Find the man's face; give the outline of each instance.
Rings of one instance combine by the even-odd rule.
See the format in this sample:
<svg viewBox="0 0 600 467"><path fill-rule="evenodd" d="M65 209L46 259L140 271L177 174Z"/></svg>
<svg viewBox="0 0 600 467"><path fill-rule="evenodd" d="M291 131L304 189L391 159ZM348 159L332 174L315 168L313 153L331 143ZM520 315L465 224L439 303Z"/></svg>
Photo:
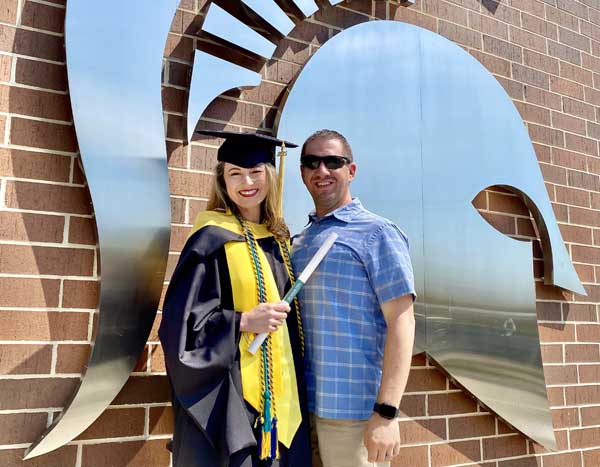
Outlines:
<svg viewBox="0 0 600 467"><path fill-rule="evenodd" d="M356 169L356 164L352 162L337 169L327 169L322 162L316 170L301 166L301 173L303 181L313 199L315 206L317 215L322 216L342 206L351 202L350 184L355 175ZM346 156L342 143L336 139L332 139L318 138L307 145L305 149L305 155L324 156Z"/></svg>

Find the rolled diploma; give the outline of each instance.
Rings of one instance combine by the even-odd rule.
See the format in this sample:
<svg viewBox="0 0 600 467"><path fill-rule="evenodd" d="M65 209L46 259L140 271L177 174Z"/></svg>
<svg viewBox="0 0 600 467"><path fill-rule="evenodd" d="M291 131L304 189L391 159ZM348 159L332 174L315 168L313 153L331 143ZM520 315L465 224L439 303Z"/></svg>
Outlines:
<svg viewBox="0 0 600 467"><path fill-rule="evenodd" d="M331 232L327 237L323 243L297 279L294 285L286 294L283 299L286 303L291 304L294 299L299 292L331 248L338 236L335 232ZM267 333L259 333L254 339L248 348L248 350L251 354L255 354L269 334Z"/></svg>

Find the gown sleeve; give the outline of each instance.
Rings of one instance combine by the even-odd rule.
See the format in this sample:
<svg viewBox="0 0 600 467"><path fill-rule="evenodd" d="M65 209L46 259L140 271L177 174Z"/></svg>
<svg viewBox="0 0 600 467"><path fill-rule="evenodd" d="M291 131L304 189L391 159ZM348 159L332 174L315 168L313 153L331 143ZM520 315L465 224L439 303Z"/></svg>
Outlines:
<svg viewBox="0 0 600 467"><path fill-rule="evenodd" d="M163 308L163 315L159 333L165 356L167 371L175 398L216 449L230 453L256 443L249 421L240 385L232 371L238 363L239 325L239 314L226 306L232 307L229 284L224 281L229 275L223 247L206 256L186 244L170 283Z"/></svg>

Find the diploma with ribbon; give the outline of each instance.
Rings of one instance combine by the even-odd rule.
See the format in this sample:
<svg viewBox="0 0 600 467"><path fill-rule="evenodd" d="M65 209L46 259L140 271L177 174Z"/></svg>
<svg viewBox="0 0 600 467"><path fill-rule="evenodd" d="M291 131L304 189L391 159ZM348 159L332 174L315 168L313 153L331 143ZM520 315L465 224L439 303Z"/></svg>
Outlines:
<svg viewBox="0 0 600 467"><path fill-rule="evenodd" d="M293 287L287 292L283 299L286 303L291 304L294 299L331 248L338 236L336 233L332 232L328 236L299 276L296 280ZM254 339L248 348L248 350L251 354L255 354L269 334L267 333L259 333Z"/></svg>

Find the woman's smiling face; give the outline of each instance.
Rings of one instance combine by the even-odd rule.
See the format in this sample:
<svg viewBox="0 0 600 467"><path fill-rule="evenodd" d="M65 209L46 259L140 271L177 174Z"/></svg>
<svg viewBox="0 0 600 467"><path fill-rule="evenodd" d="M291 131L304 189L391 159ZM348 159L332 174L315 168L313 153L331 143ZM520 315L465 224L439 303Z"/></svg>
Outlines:
<svg viewBox="0 0 600 467"><path fill-rule="evenodd" d="M253 222L260 222L260 208L268 193L268 188L266 170L263 163L251 168L245 168L226 162L224 165L224 180L227 193L232 202L236 204L242 216L247 219Z"/></svg>

